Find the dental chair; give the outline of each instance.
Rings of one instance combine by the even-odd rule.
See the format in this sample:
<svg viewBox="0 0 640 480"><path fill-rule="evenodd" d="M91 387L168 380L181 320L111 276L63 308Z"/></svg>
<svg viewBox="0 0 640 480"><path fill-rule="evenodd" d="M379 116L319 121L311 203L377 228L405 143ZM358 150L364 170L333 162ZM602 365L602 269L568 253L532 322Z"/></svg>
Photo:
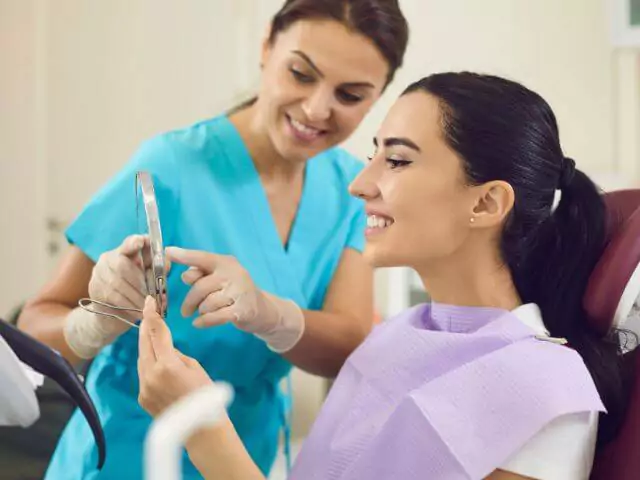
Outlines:
<svg viewBox="0 0 640 480"><path fill-rule="evenodd" d="M584 299L584 305L591 318L592 327L605 336L613 328L629 328L633 326L625 323L634 308L634 303L640 299L640 189L618 191L605 194L608 213L608 242L605 250L591 277ZM640 480L640 347L624 354L624 361L629 370L631 382L628 408L620 430L615 438L597 450L590 480Z"/></svg>
<svg viewBox="0 0 640 480"><path fill-rule="evenodd" d="M11 399L12 391L19 400L32 403L26 425L20 422L25 427L32 425L39 415L38 401L33 391L30 396L25 394L26 389L20 381L20 376L10 370L15 368L20 370L18 360L27 366L56 382L84 415L94 436L97 447L97 460L98 470L103 467L106 457L106 440L99 417L93 402L73 367L59 353L18 329L0 318L0 335L4 349L10 351L3 356L6 363L0 364L0 368L5 370L3 377L7 379L3 384L7 390L3 392L9 405L0 404L0 409L14 407L16 402ZM7 472L3 466L0 475L7 474L13 475L13 472ZM10 476L12 480L18 477Z"/></svg>

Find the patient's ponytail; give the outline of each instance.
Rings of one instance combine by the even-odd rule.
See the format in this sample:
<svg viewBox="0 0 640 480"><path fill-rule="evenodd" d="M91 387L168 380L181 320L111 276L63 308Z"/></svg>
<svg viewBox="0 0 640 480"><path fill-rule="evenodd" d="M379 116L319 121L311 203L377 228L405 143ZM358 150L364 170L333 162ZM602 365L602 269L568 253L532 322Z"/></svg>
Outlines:
<svg viewBox="0 0 640 480"><path fill-rule="evenodd" d="M587 326L587 314L583 307L583 299L589 278L604 249L605 237L605 206L601 195L591 180L579 169L572 174L561 176L560 190L561 198L556 210L539 227L527 248L526 259L513 269L514 281L525 302L535 302L540 306L546 326L553 336L567 338L570 347L579 352L592 376L608 413L602 416L599 429L599 440L604 443L615 434L621 422L626 402L625 382L621 360L620 340L616 331L604 338ZM572 160L566 159L567 169L571 171Z"/></svg>
<svg viewBox="0 0 640 480"><path fill-rule="evenodd" d="M591 330L582 302L589 278L604 249L605 239L605 205L598 189L584 173L577 169L573 160L564 156L560 145L557 123L551 108L540 96L517 83L496 77L469 73L444 73L430 76L410 86L404 93L421 90L436 97L440 103L443 134L448 144L461 157L469 184L481 184L495 180L507 181L514 188L515 204L504 226L501 244L502 257L510 269L518 292L525 303L539 304L545 324L553 337L566 337L570 346L579 352L591 374L608 413L602 416L599 431L599 441L606 441L616 432L624 413L626 394L622 368L620 339L615 332L604 338Z"/></svg>

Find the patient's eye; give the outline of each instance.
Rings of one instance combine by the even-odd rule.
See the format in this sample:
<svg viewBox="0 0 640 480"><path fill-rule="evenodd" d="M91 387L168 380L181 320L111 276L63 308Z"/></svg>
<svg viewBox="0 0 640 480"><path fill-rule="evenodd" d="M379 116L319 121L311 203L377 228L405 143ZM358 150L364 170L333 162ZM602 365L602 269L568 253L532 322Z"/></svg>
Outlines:
<svg viewBox="0 0 640 480"><path fill-rule="evenodd" d="M391 156L386 159L387 164L388 164L391 169L395 169L403 167L408 165L412 162L396 156Z"/></svg>

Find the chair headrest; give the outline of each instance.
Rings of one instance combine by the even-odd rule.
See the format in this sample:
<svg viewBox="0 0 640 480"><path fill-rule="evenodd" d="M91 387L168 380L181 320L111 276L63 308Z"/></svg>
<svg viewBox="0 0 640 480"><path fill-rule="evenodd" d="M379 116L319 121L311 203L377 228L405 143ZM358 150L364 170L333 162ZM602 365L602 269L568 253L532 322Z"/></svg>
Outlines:
<svg viewBox="0 0 640 480"><path fill-rule="evenodd" d="M583 305L589 315L592 327L603 336L613 328L621 327L634 308L634 304L640 296L640 189L609 192L604 195L607 211L607 243L605 249L590 278L583 301Z"/></svg>

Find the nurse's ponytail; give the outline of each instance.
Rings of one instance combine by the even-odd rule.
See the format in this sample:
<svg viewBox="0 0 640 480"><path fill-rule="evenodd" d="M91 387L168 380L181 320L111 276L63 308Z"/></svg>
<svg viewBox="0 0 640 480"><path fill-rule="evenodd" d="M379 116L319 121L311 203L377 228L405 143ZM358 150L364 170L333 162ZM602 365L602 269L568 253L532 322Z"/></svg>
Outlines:
<svg viewBox="0 0 640 480"><path fill-rule="evenodd" d="M497 77L467 73L448 73L430 76L410 86L405 93L422 90L440 99L443 135L450 147L458 153L463 162L468 183L478 185L500 179L512 185L515 195L515 204L504 225L501 242L502 258L508 266L521 299L526 303L534 302L540 307L545 324L552 336L567 338L570 347L579 352L591 374L608 413L601 418L599 436L601 443L612 437L622 420L626 404L626 383L623 375L621 337L616 331L604 338L591 329L582 302L590 275L603 252L605 244L605 204L595 184L562 152L556 119L549 105L538 95L519 84Z"/></svg>

